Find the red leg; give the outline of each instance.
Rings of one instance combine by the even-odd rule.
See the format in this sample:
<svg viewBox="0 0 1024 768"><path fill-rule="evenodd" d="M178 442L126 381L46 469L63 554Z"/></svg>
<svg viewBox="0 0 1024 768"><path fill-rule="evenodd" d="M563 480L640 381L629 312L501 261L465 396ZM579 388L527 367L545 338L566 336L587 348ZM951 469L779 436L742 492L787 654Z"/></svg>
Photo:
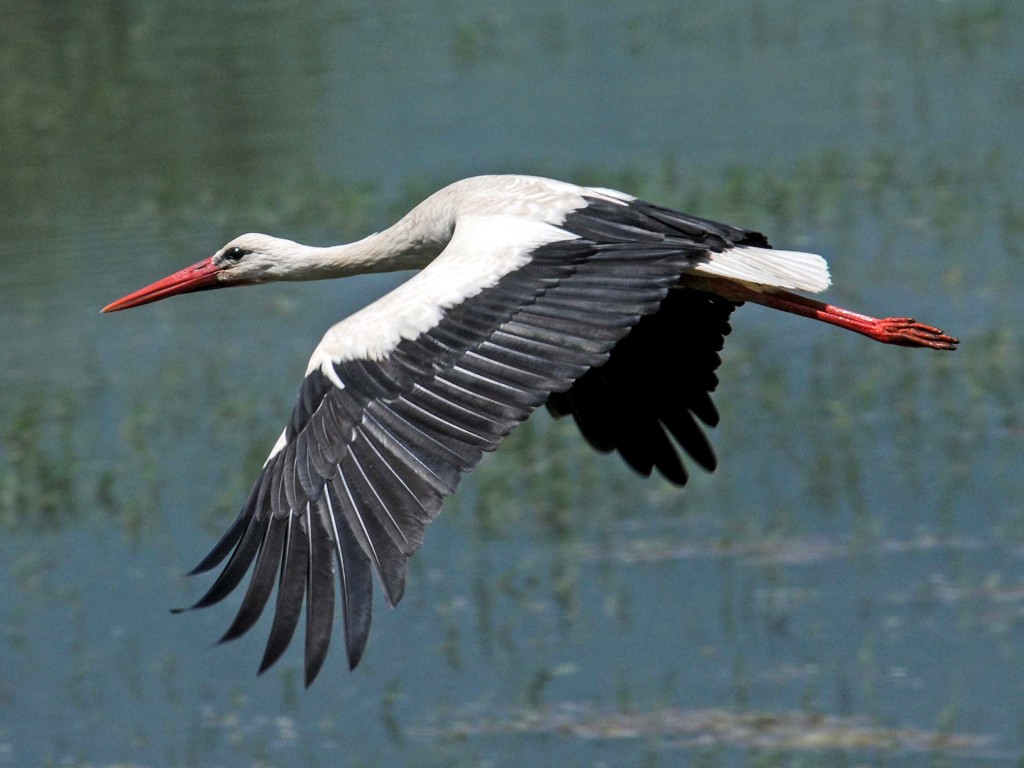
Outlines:
<svg viewBox="0 0 1024 768"><path fill-rule="evenodd" d="M747 301L832 324L856 332L883 343L912 347L926 347L939 350L953 350L959 342L957 338L948 335L937 328L920 323L911 318L900 317L879 319L811 299L779 289L769 288L759 290L732 280L688 275L681 279L680 284L715 293L733 301Z"/></svg>

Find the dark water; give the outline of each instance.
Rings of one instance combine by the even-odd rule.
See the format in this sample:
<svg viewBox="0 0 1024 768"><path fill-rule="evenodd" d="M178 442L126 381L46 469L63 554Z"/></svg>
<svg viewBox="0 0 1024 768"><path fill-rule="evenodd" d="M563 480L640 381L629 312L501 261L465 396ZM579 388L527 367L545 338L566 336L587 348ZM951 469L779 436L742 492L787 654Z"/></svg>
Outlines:
<svg viewBox="0 0 1024 768"><path fill-rule="evenodd" d="M0 385L0 765L695 765L820 766L1019 765L1024 756L1024 338L1020 282L1024 246L1024 7L1012 0L710 3L295 3L7 3L0 13ZM261 679L254 676L267 626L228 647L210 648L233 615L231 606L175 617L166 609L195 600L204 584L183 577L229 520L286 417L309 352L329 324L395 284L397 276L202 294L102 318L98 307L255 229L314 243L342 242L383 226L428 192L462 175L504 171L538 173L621 188L660 202L769 232L775 244L826 253L836 282L829 299L874 314L911 313L961 336L963 349L950 356L892 348L755 307L738 311L720 374L719 470L677 490L588 452L571 427L534 417L475 472L431 528L398 611L379 604L368 653L355 674L335 652L312 690L303 691L297 649Z"/></svg>

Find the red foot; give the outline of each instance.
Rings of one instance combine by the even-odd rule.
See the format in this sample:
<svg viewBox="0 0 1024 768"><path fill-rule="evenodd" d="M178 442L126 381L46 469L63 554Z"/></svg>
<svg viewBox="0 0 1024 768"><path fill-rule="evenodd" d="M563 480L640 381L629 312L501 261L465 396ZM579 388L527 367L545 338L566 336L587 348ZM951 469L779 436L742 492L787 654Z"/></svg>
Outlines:
<svg viewBox="0 0 1024 768"><path fill-rule="evenodd" d="M960 341L956 338L948 335L937 328L917 322L912 318L885 318L875 320L864 330L851 326L851 330L860 332L880 342L911 347L926 347L939 350L953 350Z"/></svg>

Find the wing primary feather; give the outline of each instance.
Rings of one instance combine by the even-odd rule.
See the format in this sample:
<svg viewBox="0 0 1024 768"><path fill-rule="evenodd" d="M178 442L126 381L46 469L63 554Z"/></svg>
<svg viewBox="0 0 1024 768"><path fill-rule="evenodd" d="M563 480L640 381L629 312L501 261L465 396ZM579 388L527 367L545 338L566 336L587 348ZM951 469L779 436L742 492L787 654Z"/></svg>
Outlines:
<svg viewBox="0 0 1024 768"><path fill-rule="evenodd" d="M213 569L231 552L243 535L258 506L258 491L266 479L267 470L265 466L253 486L236 519L217 543L198 565L193 568L187 575L197 575Z"/></svg>
<svg viewBox="0 0 1024 768"><path fill-rule="evenodd" d="M666 479L677 485L685 485L688 481L688 474L673 443L665 433L661 424L653 420L651 431L653 437L648 446L654 465Z"/></svg>
<svg viewBox="0 0 1024 768"><path fill-rule="evenodd" d="M280 658L292 639L301 611L306 584L309 554L307 529L309 515L290 514L287 519L286 537L274 617L264 654L258 673L262 674Z"/></svg>
<svg viewBox="0 0 1024 768"><path fill-rule="evenodd" d="M710 427L714 427L718 425L720 418L719 414L708 393L704 392L696 395L690 405L691 412L705 424ZM712 383L709 389L714 390L717 386L717 378L712 374Z"/></svg>
<svg viewBox="0 0 1024 768"><path fill-rule="evenodd" d="M307 598L305 652L305 687L309 687L323 666L329 646L334 613L334 569L333 565L334 545L330 529L323 518L327 515L325 500L317 499L315 512L307 506L307 515L310 519L307 529L309 556L307 572Z"/></svg>
<svg viewBox="0 0 1024 768"><path fill-rule="evenodd" d="M223 636L218 641L218 645L237 638L249 630L256 623L263 611L272 591L282 555L285 526L284 520L269 515L266 524L266 529L250 582L235 619Z"/></svg>
<svg viewBox="0 0 1024 768"><path fill-rule="evenodd" d="M339 524L335 503L338 499L332 499L333 487L326 482L323 497L328 505L329 521L335 542L342 596L346 649L349 668L354 669L358 664L364 652L372 619L372 575L369 559L355 541L344 520Z"/></svg>
<svg viewBox="0 0 1024 768"><path fill-rule="evenodd" d="M202 598L200 598L191 608L200 608L212 605L220 601L237 587L252 563L262 539L258 532L261 527L255 520L250 519L250 523L242 536L227 563L214 583Z"/></svg>
<svg viewBox="0 0 1024 768"><path fill-rule="evenodd" d="M669 412L662 416L662 422L677 441L696 462L707 471L713 471L716 467L717 461L712 447L701 429L694 421L690 413L686 412Z"/></svg>
<svg viewBox="0 0 1024 768"><path fill-rule="evenodd" d="M337 473L329 485L335 491L336 509L340 508L344 515L349 529L375 568L381 581L387 601L393 607L403 597L406 568L406 559L390 536L373 514L364 514L362 495L355 492L348 478L349 472L339 465Z"/></svg>

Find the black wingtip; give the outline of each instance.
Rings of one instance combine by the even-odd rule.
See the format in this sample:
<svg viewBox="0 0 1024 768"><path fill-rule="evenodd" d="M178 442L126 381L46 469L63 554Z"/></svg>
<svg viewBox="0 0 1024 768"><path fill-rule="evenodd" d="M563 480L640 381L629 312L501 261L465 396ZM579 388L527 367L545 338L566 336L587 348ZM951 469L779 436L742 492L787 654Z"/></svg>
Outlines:
<svg viewBox="0 0 1024 768"><path fill-rule="evenodd" d="M307 664L305 671L304 686L308 689L315 680L322 668L326 656L325 656L318 659L316 662Z"/></svg>
<svg viewBox="0 0 1024 768"><path fill-rule="evenodd" d="M347 649L347 659L350 672L354 671L360 662L364 652L366 644L366 636L364 636L361 642L352 643Z"/></svg>
<svg viewBox="0 0 1024 768"><path fill-rule="evenodd" d="M190 577L196 576L207 572L213 569L219 562L218 561L208 564L206 557L205 559L183 575Z"/></svg>
<svg viewBox="0 0 1024 768"><path fill-rule="evenodd" d="M263 675L280 657L285 649L284 647L279 648L267 646L257 671L257 676Z"/></svg>
<svg viewBox="0 0 1024 768"><path fill-rule="evenodd" d="M657 464L655 465L663 477L669 482L680 487L684 486L688 483L689 475L687 471L675 450L671 448L672 454L660 458Z"/></svg>
<svg viewBox="0 0 1024 768"><path fill-rule="evenodd" d="M231 626L214 644L216 646L221 646L240 637L245 632L239 632L235 631L235 627Z"/></svg>
<svg viewBox="0 0 1024 768"><path fill-rule="evenodd" d="M172 615L178 615L211 605L213 603L205 602L207 596L205 596L191 605L170 608L169 611Z"/></svg>

